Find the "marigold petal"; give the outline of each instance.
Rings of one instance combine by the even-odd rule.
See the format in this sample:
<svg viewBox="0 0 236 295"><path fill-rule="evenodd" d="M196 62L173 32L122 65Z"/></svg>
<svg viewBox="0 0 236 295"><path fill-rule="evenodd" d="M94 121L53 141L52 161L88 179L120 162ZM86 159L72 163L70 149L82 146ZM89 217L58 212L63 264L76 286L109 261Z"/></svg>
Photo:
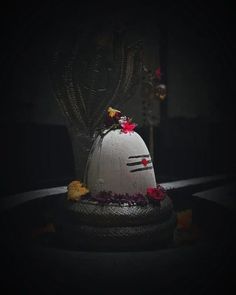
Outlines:
<svg viewBox="0 0 236 295"><path fill-rule="evenodd" d="M186 209L188 210L181 211L177 213L177 228L187 230L191 227L192 223L192 210L190 209Z"/></svg>
<svg viewBox="0 0 236 295"><path fill-rule="evenodd" d="M118 114L116 113L120 113L120 111L112 108L113 107L109 107L107 111L108 111L109 116L113 118L114 117Z"/></svg>
<svg viewBox="0 0 236 295"><path fill-rule="evenodd" d="M68 186L68 194L67 192L68 198L69 200L73 200L78 201L82 196L87 194L89 191L84 185L84 184L79 181L72 181Z"/></svg>

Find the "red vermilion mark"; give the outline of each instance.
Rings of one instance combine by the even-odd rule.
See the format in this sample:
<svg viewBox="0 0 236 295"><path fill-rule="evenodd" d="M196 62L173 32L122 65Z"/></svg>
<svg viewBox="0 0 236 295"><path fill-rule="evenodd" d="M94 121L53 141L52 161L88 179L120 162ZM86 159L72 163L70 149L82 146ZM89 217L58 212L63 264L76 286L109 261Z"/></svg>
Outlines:
<svg viewBox="0 0 236 295"><path fill-rule="evenodd" d="M141 160L141 163L145 166L147 166L148 162L149 163L145 158Z"/></svg>

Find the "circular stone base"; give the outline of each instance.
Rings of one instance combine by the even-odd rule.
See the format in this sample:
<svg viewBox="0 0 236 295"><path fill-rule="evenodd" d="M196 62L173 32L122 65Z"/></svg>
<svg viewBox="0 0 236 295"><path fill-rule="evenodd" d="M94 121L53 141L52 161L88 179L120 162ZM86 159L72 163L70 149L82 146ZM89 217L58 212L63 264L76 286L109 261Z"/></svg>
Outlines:
<svg viewBox="0 0 236 295"><path fill-rule="evenodd" d="M61 234L65 242L76 248L96 250L122 250L148 248L165 246L171 243L173 239L173 234L176 224L176 215L173 210L173 206L170 199L167 195L158 205L150 204L146 206L109 204L103 205L88 201L73 202L65 200L63 213L59 216L63 217L63 221L60 225L61 230Z"/></svg>

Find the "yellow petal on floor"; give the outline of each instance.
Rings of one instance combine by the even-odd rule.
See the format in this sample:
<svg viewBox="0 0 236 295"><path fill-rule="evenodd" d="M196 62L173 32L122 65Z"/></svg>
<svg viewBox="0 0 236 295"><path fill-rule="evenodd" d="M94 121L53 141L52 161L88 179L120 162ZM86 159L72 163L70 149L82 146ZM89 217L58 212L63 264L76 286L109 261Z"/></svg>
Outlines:
<svg viewBox="0 0 236 295"><path fill-rule="evenodd" d="M188 209L183 211L177 212L177 229L181 229L186 230L190 229L190 228L192 224L192 210L190 209Z"/></svg>
<svg viewBox="0 0 236 295"><path fill-rule="evenodd" d="M45 232L56 232L55 227L53 223L48 223L45 227L45 229L44 227Z"/></svg>
<svg viewBox="0 0 236 295"><path fill-rule="evenodd" d="M56 232L55 228L53 223L49 223L44 226L33 229L32 234L32 238L37 238L39 236L43 235L45 233Z"/></svg>

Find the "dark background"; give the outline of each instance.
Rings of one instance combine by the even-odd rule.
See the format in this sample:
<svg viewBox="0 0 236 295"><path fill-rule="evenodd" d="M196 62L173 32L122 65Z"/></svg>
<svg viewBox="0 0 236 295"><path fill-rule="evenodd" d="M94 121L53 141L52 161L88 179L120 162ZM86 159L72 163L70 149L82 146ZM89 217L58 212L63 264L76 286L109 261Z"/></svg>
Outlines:
<svg viewBox="0 0 236 295"><path fill-rule="evenodd" d="M53 1L28 3L21 1L17 3L10 2L1 12L1 63L0 80L1 102L0 117L1 139L1 192L5 195L43 187L65 185L75 177L72 150L64 119L52 93L47 68L56 43L66 41L70 34L84 23L96 31L115 22L134 30L142 29L150 33L154 41L157 39L159 43L159 56L168 93L167 99L163 102L160 126L155 129L156 150L155 151L157 179L159 181L224 173L234 173L236 168L235 153L235 61L234 54L235 50L234 11L232 5L227 1L209 6L202 2L192 4L188 1L173 3L166 1L157 1L153 4L136 3L129 5L119 2L107 4L95 3L80 4L73 2ZM147 128L140 126L136 129L148 143Z"/></svg>

